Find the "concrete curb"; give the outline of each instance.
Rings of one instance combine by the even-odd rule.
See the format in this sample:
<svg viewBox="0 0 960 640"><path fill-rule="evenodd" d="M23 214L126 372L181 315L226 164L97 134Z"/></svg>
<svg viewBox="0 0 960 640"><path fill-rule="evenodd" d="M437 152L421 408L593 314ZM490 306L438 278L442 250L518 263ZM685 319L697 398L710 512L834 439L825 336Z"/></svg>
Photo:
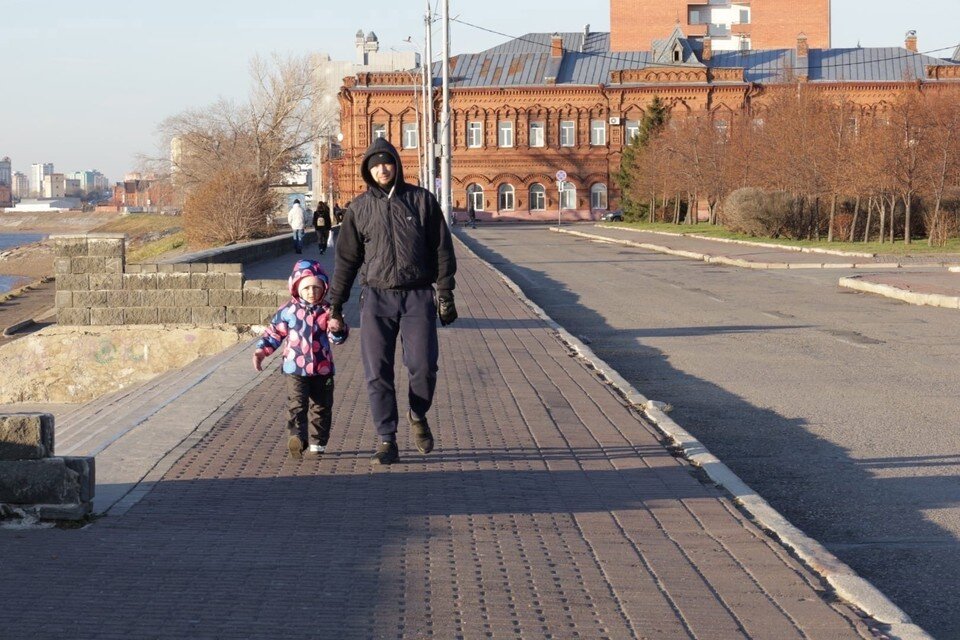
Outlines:
<svg viewBox="0 0 960 640"><path fill-rule="evenodd" d="M895 263L775 263L760 262L674 249L665 246L604 237L582 232L560 229L551 226L550 231L582 237L598 242L630 246L710 263L758 270L836 269L883 269L902 268L903 264ZM713 241L712 238L702 238Z"/></svg>
<svg viewBox="0 0 960 640"><path fill-rule="evenodd" d="M10 326L5 328L2 333L2 337L10 337L19 331L34 324L34 320L31 318L16 323Z"/></svg>
<svg viewBox="0 0 960 640"><path fill-rule="evenodd" d="M952 309L960 309L960 297L933 293L920 293L888 285L870 282L862 280L863 276L840 277L838 284L842 287L895 299L915 305L940 307Z"/></svg>
<svg viewBox="0 0 960 640"><path fill-rule="evenodd" d="M888 636L893 640L934 640L923 629L913 623L909 617L873 585L858 575L819 543L794 526L745 483L701 443L666 415L669 404L648 399L631 385L589 348L559 325L522 292L521 288L502 272L484 260L461 240L468 252L491 270L539 317L551 327L566 344L615 388L628 402L639 410L682 451L686 459L706 472L713 482L724 487L738 504L763 528L775 535L781 543L792 550L814 571L825 579L844 600L863 611L873 619L889 627Z"/></svg>

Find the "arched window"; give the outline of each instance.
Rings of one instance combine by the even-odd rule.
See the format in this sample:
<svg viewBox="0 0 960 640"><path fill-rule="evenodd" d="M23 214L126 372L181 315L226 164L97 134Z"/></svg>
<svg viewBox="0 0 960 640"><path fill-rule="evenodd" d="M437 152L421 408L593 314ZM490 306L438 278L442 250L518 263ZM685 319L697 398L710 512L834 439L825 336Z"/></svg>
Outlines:
<svg viewBox="0 0 960 640"><path fill-rule="evenodd" d="M562 183L562 188L560 191L560 208L563 210L577 210L577 191L575 185L568 181Z"/></svg>
<svg viewBox="0 0 960 640"><path fill-rule="evenodd" d="M515 194L514 187L509 184L502 184L498 190L498 211L514 211Z"/></svg>
<svg viewBox="0 0 960 640"><path fill-rule="evenodd" d="M479 185L474 183L468 186L467 191L467 195L468 205L472 205L474 211L484 211L484 204L483 189Z"/></svg>
<svg viewBox="0 0 960 640"><path fill-rule="evenodd" d="M530 187L529 194L529 211L542 211L546 209L546 191L544 186L539 183L535 183Z"/></svg>
<svg viewBox="0 0 960 640"><path fill-rule="evenodd" d="M591 188L591 208L595 210L605 210L608 208L607 189L606 185L602 183L596 183Z"/></svg>

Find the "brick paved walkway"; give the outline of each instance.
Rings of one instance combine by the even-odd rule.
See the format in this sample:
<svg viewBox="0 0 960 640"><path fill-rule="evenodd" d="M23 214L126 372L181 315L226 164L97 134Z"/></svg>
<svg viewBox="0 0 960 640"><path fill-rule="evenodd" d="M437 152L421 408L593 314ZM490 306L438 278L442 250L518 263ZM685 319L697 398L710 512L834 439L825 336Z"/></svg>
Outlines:
<svg viewBox="0 0 960 640"><path fill-rule="evenodd" d="M120 516L108 516L83 530L1 531L0 638L772 638L840 639L873 637L853 610L823 597L819 581L755 528L714 488L701 484L687 464L670 456L655 434L566 349L484 264L461 254L458 294L460 322L441 331L441 380L431 417L438 449L427 457L414 451L405 424L400 437L402 464L372 469L367 459L376 441L366 404L356 336L338 352L337 403L330 451L323 460L288 461L282 419L285 391L279 374L269 374L184 457L144 499Z"/></svg>

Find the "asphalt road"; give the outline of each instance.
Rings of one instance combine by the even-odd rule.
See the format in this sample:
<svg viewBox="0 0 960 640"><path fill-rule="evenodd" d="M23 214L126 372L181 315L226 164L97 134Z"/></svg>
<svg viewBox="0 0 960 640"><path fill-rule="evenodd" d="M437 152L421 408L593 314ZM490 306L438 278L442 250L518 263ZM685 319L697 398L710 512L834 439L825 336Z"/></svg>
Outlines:
<svg viewBox="0 0 960 640"><path fill-rule="evenodd" d="M552 233L541 227L490 227L459 231L461 239L512 280L556 321L581 339L646 397L674 405L672 416L792 522L867 578L936 638L960 640L960 437L960 314L955 310L913 306L836 287L841 271L757 271L719 266Z"/></svg>

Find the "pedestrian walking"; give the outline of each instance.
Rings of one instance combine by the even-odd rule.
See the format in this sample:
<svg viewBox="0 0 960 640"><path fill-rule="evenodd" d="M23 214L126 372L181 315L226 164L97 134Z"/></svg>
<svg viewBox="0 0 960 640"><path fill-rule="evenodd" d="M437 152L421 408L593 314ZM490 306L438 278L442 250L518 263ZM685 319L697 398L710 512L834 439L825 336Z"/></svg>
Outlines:
<svg viewBox="0 0 960 640"><path fill-rule="evenodd" d="M297 254L301 254L303 249L303 243L304 231L306 223L306 215L299 199L295 199L293 205L286 216L293 233L294 248Z"/></svg>
<svg viewBox="0 0 960 640"><path fill-rule="evenodd" d="M371 411L380 443L370 462L387 466L400 460L396 437L399 418L395 385L395 351L398 334L403 344L403 361L409 379L407 415L417 449L426 455L434 448L434 439L426 416L432 405L437 378L439 353L436 318L445 326L458 319L454 299L456 263L451 234L437 200L428 190L406 183L398 152L387 140L379 138L367 149L361 164L361 174L369 189L347 208L336 249L336 264L331 290L331 326L335 331L342 322L342 309L359 272L361 285L361 351Z"/></svg>
<svg viewBox="0 0 960 640"><path fill-rule="evenodd" d="M331 428L335 372L331 345L341 344L348 338L349 330L341 317L335 328L330 321L331 315L329 303L325 300L329 285L329 278L319 263L313 260L297 260L288 282L292 299L277 311L263 335L257 343L253 358L254 369L261 372L263 359L284 345L282 372L287 375L288 409L287 429L289 456L300 459L306 449L311 456L320 456L325 450L329 440Z"/></svg>
<svg viewBox="0 0 960 640"><path fill-rule="evenodd" d="M329 239L331 226L331 222L330 207L324 202L320 202L314 215L314 225L317 237L318 246L320 255L324 255L326 251Z"/></svg>
<svg viewBox="0 0 960 640"><path fill-rule="evenodd" d="M350 203L348 200L346 207L342 208L338 205L340 204L335 202L331 216L331 245L335 250L344 215L345 208L349 207Z"/></svg>
<svg viewBox="0 0 960 640"><path fill-rule="evenodd" d="M468 223L471 229L476 229L476 214L474 204L472 198L468 198L467 212L468 214Z"/></svg>

